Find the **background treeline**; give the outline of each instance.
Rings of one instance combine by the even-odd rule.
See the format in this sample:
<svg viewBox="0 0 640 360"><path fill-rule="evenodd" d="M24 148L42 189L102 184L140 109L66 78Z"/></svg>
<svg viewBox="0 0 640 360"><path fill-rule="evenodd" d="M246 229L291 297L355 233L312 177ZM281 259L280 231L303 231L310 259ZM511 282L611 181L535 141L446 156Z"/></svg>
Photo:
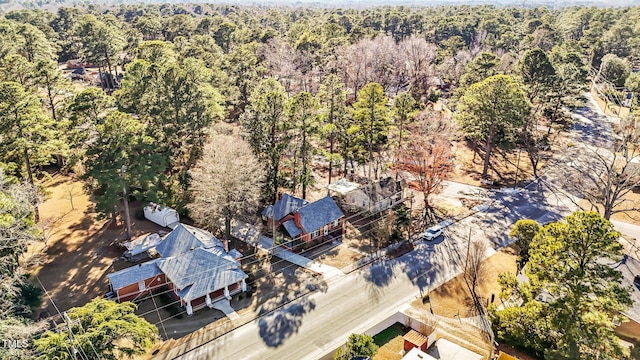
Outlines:
<svg viewBox="0 0 640 360"><path fill-rule="evenodd" d="M640 8L603 9L579 7L560 10L458 6L430 8L388 7L362 9L269 8L191 4L125 5L106 7L91 5L59 8L54 12L39 10L10 11L0 18L0 156L3 215L0 229L3 233L0 274L4 288L0 310L4 319L29 314L29 293L18 260L29 242L42 238L37 230L38 178L46 176L45 167L51 166L83 176L95 200L97 213L115 217L131 198L168 204L202 215L201 224L229 219L249 210L246 204L270 203L282 188L305 197L314 180L319 162L328 170L329 179L356 169L361 175L375 178L392 163L403 165L415 172L428 209L428 198L451 168L451 138L463 138L484 148L486 177L492 148L517 144L526 150L534 169L549 145L549 133L560 131L567 121L567 110L579 102L589 72L602 72L609 80L623 85L640 60ZM78 58L98 71L98 81L93 84L71 82L63 72L64 62ZM428 110L437 101L457 110L455 124L445 112ZM492 113L490 104L506 104ZM212 125L225 122L233 124L225 127Z"/></svg>
<svg viewBox="0 0 640 360"><path fill-rule="evenodd" d="M250 100L266 77L278 81L269 91L283 91L286 99L279 114L284 125L272 124L290 139L291 127L300 117L289 103L301 91L317 97L323 85L342 90L330 98L298 99L298 108L313 108L310 125L320 119L323 125L311 130L315 140L277 150L295 164L288 166L292 188L309 181L299 178L313 153L308 148L321 148L332 165L374 164L374 176L383 168L390 138L402 142L405 118L442 96L452 109L469 86L495 74L515 75L527 90L527 96L541 116L553 123L562 121L561 111L581 93L588 71L599 68L604 56L624 58L630 68L640 60L639 8L604 9L579 7L560 10L458 6L430 8L392 7L353 9L266 8L189 4L141 5L62 7L55 13L39 10L10 11L0 21L0 71L3 75L6 107L20 111L4 114L2 156L6 172L33 180L33 172L53 162L67 170L80 163L93 183L99 211L109 214L119 202L116 195L129 186L129 193L169 204L185 205L190 170L200 158L213 122L237 122L242 119L252 141L260 137L259 128L267 125ZM97 67L102 91L71 84L62 73L58 64L75 58ZM393 110L374 118L356 117L357 109L372 105L358 101L358 92L373 82L384 92L376 102L394 104ZM257 157L271 157L270 166L276 173L282 165L264 148L254 148ZM481 143L486 134L462 128L467 138ZM345 106L328 116L325 111L337 101ZM412 101L394 101L400 93L408 93ZM128 159L148 159L144 169ZM274 190L279 174L267 174ZM536 151L540 142L525 133ZM124 147L108 156L104 149ZM501 138L511 137L501 129L496 129ZM368 87L368 93L377 93L378 88ZM365 123L376 124L364 132ZM129 140L117 144L124 134ZM275 190L266 193L272 199ZM529 128L540 130L537 123Z"/></svg>

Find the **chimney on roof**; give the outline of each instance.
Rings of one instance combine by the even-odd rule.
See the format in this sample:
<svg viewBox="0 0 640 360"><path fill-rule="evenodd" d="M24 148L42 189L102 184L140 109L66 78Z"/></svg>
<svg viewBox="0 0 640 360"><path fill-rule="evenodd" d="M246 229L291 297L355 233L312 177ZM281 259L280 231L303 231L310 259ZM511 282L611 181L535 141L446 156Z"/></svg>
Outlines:
<svg viewBox="0 0 640 360"><path fill-rule="evenodd" d="M190 249L192 252L194 249L193 245Z"/></svg>

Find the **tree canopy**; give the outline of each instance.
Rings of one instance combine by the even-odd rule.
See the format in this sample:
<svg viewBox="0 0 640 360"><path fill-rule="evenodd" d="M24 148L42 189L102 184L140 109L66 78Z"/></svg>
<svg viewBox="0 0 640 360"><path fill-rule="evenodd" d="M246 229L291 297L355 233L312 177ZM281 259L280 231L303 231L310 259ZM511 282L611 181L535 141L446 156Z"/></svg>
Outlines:
<svg viewBox="0 0 640 360"><path fill-rule="evenodd" d="M363 334L351 334L348 339L347 343L343 347L339 349L334 356L334 360L347 360L356 357L372 357L378 352L378 347L375 343L373 338L369 335Z"/></svg>
<svg viewBox="0 0 640 360"><path fill-rule="evenodd" d="M513 141L519 127L523 126L530 109L530 105L525 96L521 86L512 77L505 75L495 75L470 86L461 99L455 114L456 119L467 137L475 141L483 141L485 145L485 156L482 176L486 178L488 173L491 151L494 144L508 143Z"/></svg>
<svg viewBox="0 0 640 360"><path fill-rule="evenodd" d="M224 230L226 239L230 241L230 223L233 218L246 214L255 209L259 203L261 183L264 179L264 169L252 152L250 146L244 141L229 135L214 135L205 148L203 157L191 172L192 181L190 189L194 201L188 205L193 218L199 223L212 230L219 225L219 219L224 219L225 226Z"/></svg>
<svg viewBox="0 0 640 360"><path fill-rule="evenodd" d="M619 359L629 355L627 350L621 346L618 337L614 334L615 322L624 319L621 314L631 303L629 289L620 284L622 274L613 266L622 259L622 246L618 241L620 234L614 230L612 224L595 212L575 212L562 221L550 223L539 228L531 240L529 247L529 260L525 271L529 279L529 284L518 284L513 275L502 275L501 280L504 287L524 301L521 307L508 307L503 310L493 310L493 323L499 338L528 347L547 358L599 359ZM522 223L517 229L522 238L529 237L531 231L526 231ZM542 293L548 294L544 302L538 295Z"/></svg>
<svg viewBox="0 0 640 360"><path fill-rule="evenodd" d="M69 327L68 331L53 332L48 330L38 339L34 340L34 346L41 352L39 359L72 359L70 351L82 353L89 359L107 359L114 360L141 354L151 347L158 337L156 327L135 314L136 305L130 302L119 303L104 299L96 298L84 306L70 309L67 313L68 322L61 326Z"/></svg>

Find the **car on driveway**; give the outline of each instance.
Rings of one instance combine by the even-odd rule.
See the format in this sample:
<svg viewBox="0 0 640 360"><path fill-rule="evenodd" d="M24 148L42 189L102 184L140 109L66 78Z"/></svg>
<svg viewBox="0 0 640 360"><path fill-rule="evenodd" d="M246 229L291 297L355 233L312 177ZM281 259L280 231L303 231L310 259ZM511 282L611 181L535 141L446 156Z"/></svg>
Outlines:
<svg viewBox="0 0 640 360"><path fill-rule="evenodd" d="M427 241L431 241L437 238L442 235L443 235L444 227L440 226L441 225L437 225L430 228L424 233L422 235L422 239Z"/></svg>

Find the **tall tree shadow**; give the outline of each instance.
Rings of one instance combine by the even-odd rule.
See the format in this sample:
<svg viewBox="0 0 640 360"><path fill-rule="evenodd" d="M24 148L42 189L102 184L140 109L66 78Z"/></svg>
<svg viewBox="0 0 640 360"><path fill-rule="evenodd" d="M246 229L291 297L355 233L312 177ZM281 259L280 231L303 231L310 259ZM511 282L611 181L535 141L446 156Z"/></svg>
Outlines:
<svg viewBox="0 0 640 360"><path fill-rule="evenodd" d="M315 302L306 296L298 301L285 306L279 310L260 319L258 323L260 336L268 347L278 347L288 338L293 334L298 332L299 327L302 325L302 321L305 314L315 309Z"/></svg>

